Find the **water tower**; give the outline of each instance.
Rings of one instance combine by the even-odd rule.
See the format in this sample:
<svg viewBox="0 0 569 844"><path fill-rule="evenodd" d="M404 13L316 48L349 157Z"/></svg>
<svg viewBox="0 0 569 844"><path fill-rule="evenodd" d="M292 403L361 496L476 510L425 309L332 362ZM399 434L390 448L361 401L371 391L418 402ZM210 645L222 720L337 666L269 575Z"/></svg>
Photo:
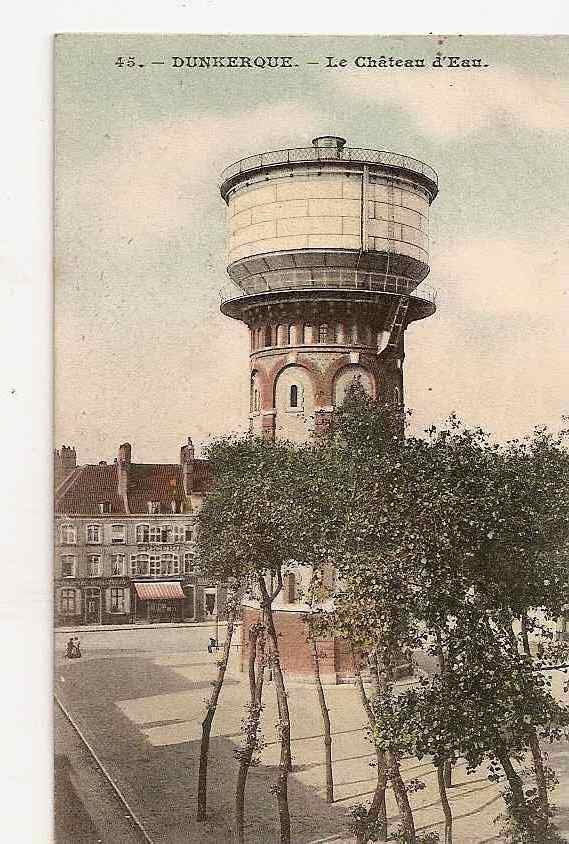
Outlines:
<svg viewBox="0 0 569 844"><path fill-rule="evenodd" d="M370 395L399 409L403 406L404 333L409 324L435 313L435 293L422 282L429 273L428 234L429 207L439 191L434 169L409 156L389 152L348 147L344 139L336 136L315 137L311 146L261 153L241 160L224 170L220 192L228 207L227 269L232 286L222 297L221 312L248 325L250 337L250 426L255 433L301 442L325 426L353 380L357 378ZM299 678L311 674L311 657L307 644L305 618L310 609L299 597L311 574L301 567L287 575L285 587L274 606L283 669ZM351 653L342 639L319 642L321 675L329 683L352 675ZM258 620L259 606L255 600L244 600L242 622L242 659L246 661L249 626Z"/></svg>
<svg viewBox="0 0 569 844"><path fill-rule="evenodd" d="M435 310L434 292L422 283L429 271L428 238L429 207L437 194L437 175L432 168L413 158L396 153L347 147L343 137L321 136L314 139L311 146L260 153L238 161L222 173L221 194L228 207L227 270L232 282L231 291L224 291L221 307L223 314L246 323L250 334L250 423L253 431L301 442L326 423L334 406L340 403L348 385L356 377L371 395L396 406L403 405L404 332L410 323L432 315Z"/></svg>

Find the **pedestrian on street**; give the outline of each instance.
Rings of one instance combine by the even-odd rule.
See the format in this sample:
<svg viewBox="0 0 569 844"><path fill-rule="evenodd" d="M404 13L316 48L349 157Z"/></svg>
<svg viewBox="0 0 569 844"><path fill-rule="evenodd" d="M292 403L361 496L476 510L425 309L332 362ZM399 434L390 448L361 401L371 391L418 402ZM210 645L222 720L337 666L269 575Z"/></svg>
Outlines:
<svg viewBox="0 0 569 844"><path fill-rule="evenodd" d="M74 642L73 658L81 658L82 654L80 646L80 642L79 637L75 637Z"/></svg>
<svg viewBox="0 0 569 844"><path fill-rule="evenodd" d="M68 641L66 647L66 658L70 659L73 658L74 644L74 640L72 636Z"/></svg>
<svg viewBox="0 0 569 844"><path fill-rule="evenodd" d="M213 637L209 636L208 653L212 654L215 651L213 650L217 650L217 640Z"/></svg>

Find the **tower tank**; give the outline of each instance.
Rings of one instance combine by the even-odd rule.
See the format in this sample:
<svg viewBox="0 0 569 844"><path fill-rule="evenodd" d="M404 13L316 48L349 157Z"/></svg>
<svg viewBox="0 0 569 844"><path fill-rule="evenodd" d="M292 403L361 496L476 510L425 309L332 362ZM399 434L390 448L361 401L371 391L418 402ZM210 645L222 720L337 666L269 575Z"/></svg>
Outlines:
<svg viewBox="0 0 569 844"><path fill-rule="evenodd" d="M326 424L334 407L342 401L347 385L357 378L369 394L388 404L403 406L404 333L409 324L435 313L435 292L423 282L429 272L428 211L439 190L436 171L416 159L391 152L348 147L344 138L328 135L315 138L311 146L256 154L230 165L222 174L221 194L227 205L227 271L232 283L222 296L221 312L248 325L250 336L250 423L253 431L301 442Z"/></svg>

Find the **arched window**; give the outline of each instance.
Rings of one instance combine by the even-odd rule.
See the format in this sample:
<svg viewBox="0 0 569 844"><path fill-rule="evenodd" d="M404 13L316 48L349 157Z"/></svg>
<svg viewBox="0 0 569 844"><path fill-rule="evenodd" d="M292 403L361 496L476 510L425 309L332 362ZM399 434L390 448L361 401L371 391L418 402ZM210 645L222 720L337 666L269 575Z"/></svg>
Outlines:
<svg viewBox="0 0 569 844"><path fill-rule="evenodd" d="M61 526L61 543L65 545L69 545L76 544L76 531L75 527L71 524L65 524Z"/></svg>
<svg viewBox="0 0 569 844"><path fill-rule="evenodd" d="M312 325L308 324L304 324L303 329L303 344L311 344L313 341Z"/></svg>
<svg viewBox="0 0 569 844"><path fill-rule="evenodd" d="M318 338L319 343L327 343L328 339L328 324L324 323L319 325L319 329Z"/></svg>
<svg viewBox="0 0 569 844"><path fill-rule="evenodd" d="M295 327L293 324L289 324L287 328L287 344L290 345L294 345L295 341Z"/></svg>
<svg viewBox="0 0 569 844"><path fill-rule="evenodd" d="M299 389L298 385L294 384L290 386L289 397L289 404L290 408L299 408Z"/></svg>
<svg viewBox="0 0 569 844"><path fill-rule="evenodd" d="M278 324L276 330L276 341L278 347L287 345L287 326L283 324Z"/></svg>
<svg viewBox="0 0 569 844"><path fill-rule="evenodd" d="M271 326L267 324L265 331L265 336L264 343L265 347L268 347L272 345L272 335Z"/></svg>

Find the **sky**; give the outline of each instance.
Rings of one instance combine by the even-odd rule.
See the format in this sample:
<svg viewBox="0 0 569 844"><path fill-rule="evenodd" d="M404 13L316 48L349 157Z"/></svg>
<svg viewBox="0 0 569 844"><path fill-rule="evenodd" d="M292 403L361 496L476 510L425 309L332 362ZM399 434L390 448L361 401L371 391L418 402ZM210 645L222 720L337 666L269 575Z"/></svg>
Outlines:
<svg viewBox="0 0 569 844"><path fill-rule="evenodd" d="M340 134L352 146L391 150L420 158L438 171L440 193L431 208L431 270L427 282L438 290L437 315L410 326L406 334L405 391L414 433L445 419L453 410L470 425L480 425L501 440L522 435L541 423L556 428L569 409L568 317L569 307L568 150L569 48L564 37L218 36L59 35L56 44L56 103L55 444L75 445L80 463L112 460L121 442L131 441L135 462L177 462L180 444L190 435L198 447L219 434L246 430L248 422L248 329L219 313L219 291L229 283L225 268L225 205L219 194L221 169L242 157L271 149L307 146L315 135ZM173 69L171 56L293 56L297 67L282 69ZM426 68L355 68L352 60L358 56L425 57ZM431 62L437 56L482 57L485 68L433 68ZM327 68L325 56L348 59L345 67ZM135 56L135 67L116 66L117 56Z"/></svg>

